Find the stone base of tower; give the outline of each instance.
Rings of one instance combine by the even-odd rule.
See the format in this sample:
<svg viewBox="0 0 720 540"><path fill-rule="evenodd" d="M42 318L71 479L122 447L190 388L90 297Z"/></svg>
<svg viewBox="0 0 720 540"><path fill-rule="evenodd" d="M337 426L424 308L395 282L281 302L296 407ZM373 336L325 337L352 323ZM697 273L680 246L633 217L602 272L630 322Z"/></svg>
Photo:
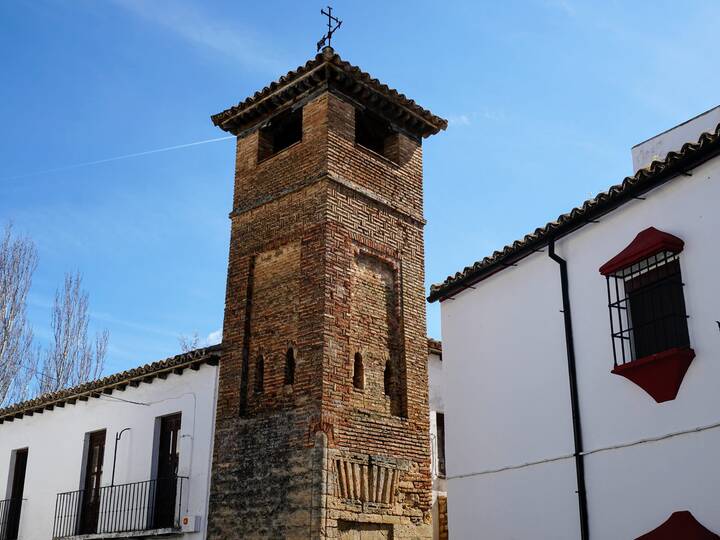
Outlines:
<svg viewBox="0 0 720 540"><path fill-rule="evenodd" d="M416 488L411 478L418 465L408 460L356 453L329 448L326 453L326 482L327 496L325 509L324 538L348 540L423 539L432 539L433 535L429 512L421 510L411 494Z"/></svg>
<svg viewBox="0 0 720 540"><path fill-rule="evenodd" d="M308 425L305 416L292 411L286 411L257 418L236 418L218 425L213 472L208 525L208 538L213 540L296 539L321 538L319 510L322 502L322 485L324 474L322 469L324 445L315 443L312 437L304 444L292 445L288 442L306 435L298 425Z"/></svg>
<svg viewBox="0 0 720 540"><path fill-rule="evenodd" d="M221 428L216 438L217 450L235 457L231 462L217 463L214 469L207 538L220 540L329 539L356 540L430 540L433 536L429 512L419 508L411 495L415 488L412 477L418 465L408 460L362 454L328 448L328 436L322 431L308 435L304 447L289 448L287 437L297 435L298 415L290 411L257 419L236 419Z"/></svg>

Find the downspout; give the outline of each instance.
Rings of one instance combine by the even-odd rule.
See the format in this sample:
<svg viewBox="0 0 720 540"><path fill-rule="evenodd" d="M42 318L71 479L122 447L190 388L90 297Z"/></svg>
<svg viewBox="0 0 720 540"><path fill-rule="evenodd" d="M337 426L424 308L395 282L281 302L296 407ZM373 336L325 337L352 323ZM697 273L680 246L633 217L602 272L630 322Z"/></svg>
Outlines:
<svg viewBox="0 0 720 540"><path fill-rule="evenodd" d="M551 239L548 245L548 256L559 265L560 273L566 347L573 427L574 443L574 455L576 471L578 500L581 540L588 540L589 536L587 498L586 492L582 434L581 421L579 407L577 377L569 293L568 280L567 261L555 253L555 240Z"/></svg>

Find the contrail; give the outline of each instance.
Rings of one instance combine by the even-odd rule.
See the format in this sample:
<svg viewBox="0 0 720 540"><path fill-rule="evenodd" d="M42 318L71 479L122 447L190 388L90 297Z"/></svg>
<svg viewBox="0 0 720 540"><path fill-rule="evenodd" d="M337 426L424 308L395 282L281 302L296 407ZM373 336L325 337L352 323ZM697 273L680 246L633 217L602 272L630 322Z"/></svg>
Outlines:
<svg viewBox="0 0 720 540"><path fill-rule="evenodd" d="M19 175L0 178L0 181L20 179L39 175L63 171L121 160L169 151L191 147L231 139L236 137L233 135L193 142L189 143L134 153L104 159L85 162L39 171Z"/></svg>

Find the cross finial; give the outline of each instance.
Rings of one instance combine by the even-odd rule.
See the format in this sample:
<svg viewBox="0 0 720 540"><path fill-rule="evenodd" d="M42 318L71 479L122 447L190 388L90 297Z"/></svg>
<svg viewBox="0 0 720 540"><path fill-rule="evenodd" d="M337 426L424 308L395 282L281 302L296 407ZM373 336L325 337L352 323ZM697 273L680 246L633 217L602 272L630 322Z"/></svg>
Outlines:
<svg viewBox="0 0 720 540"><path fill-rule="evenodd" d="M328 20L327 24L328 30L326 34L317 42L317 50L318 52L325 46L331 47L331 41L333 33L339 29L343 21L339 19L332 15L332 7L327 5L327 12L325 9L321 9L321 14L327 16Z"/></svg>

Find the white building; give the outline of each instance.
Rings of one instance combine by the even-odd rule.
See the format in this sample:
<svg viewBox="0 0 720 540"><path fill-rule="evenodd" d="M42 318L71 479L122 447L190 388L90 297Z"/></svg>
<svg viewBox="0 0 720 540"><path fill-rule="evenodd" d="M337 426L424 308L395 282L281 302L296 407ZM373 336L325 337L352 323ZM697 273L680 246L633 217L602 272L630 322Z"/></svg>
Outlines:
<svg viewBox="0 0 720 540"><path fill-rule="evenodd" d="M446 393L449 513L449 527L454 538L493 540L524 539L578 540L718 538L720 531L720 328L719 233L720 229L720 120L716 109L634 148L635 174L571 212L432 288L430 300L441 300ZM663 160L646 163L660 151Z"/></svg>
<svg viewBox="0 0 720 540"><path fill-rule="evenodd" d="M134 538L181 532L189 540L204 538L208 501L219 353L219 347L215 346L174 357L0 410L0 489L6 488L6 495L0 505L0 539L46 540L53 538Z"/></svg>
<svg viewBox="0 0 720 540"><path fill-rule="evenodd" d="M428 338L428 369L429 391L430 427L430 438L432 462L431 468L433 485L432 500L433 535L435 539L443 540L448 538L446 472L445 443L445 423L444 390L445 382L442 358L442 346L441 342Z"/></svg>
<svg viewBox="0 0 720 540"><path fill-rule="evenodd" d="M215 420L217 369L221 347L215 346L177 356L0 410L0 489L5 489L0 505L0 540L41 540L55 538L71 538L78 540L172 536L192 540L205 538ZM433 466L433 516L447 524L443 464L442 367L440 342L428 340ZM436 539L442 537L436 524Z"/></svg>

